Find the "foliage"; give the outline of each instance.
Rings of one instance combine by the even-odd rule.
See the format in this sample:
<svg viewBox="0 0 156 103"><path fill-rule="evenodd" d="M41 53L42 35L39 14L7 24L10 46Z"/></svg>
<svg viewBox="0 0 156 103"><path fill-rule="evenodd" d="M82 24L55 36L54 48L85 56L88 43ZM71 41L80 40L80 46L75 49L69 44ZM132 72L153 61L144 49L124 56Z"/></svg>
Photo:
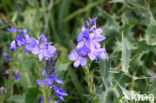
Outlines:
<svg viewBox="0 0 156 103"><path fill-rule="evenodd" d="M37 78L37 63L31 53L24 54L21 48L14 52L10 52L11 55L16 56L16 60L13 65L4 60L3 53L9 51L10 42L15 39L16 35L7 31L10 24L16 23L17 27L22 29L25 28L29 28L35 38L42 32L46 34L50 41L54 41L58 51L58 58L56 61L56 71L60 73L59 77L64 78L64 82L65 92L69 94L65 99L67 103L91 103L88 91L88 87L84 78L85 74L82 68L74 68L73 63L66 58L76 43L75 37L79 34L84 21L89 17L93 18L97 16L98 17L97 21L98 27L103 27L103 35L106 36L106 40L101 43L106 49L107 53L107 60L100 59L91 63L91 67L89 68L94 74L94 83L96 87L96 93L100 103L123 103L123 99L124 95L129 95L132 90L141 94L152 94L156 95L155 87L156 83L155 75L156 75L156 21L155 17L156 15L156 1L152 0L78 0L8 0L1 0L0 3L0 70L0 86L6 87L10 85L8 77L3 74L6 69L10 68L14 68L20 71L21 76L18 80L14 80L11 82L13 87L13 94L10 96L5 95L5 103L31 103L37 103L39 100L39 87L35 81ZM134 100L130 99L128 103L136 103ZM145 103L144 101L138 103Z"/></svg>

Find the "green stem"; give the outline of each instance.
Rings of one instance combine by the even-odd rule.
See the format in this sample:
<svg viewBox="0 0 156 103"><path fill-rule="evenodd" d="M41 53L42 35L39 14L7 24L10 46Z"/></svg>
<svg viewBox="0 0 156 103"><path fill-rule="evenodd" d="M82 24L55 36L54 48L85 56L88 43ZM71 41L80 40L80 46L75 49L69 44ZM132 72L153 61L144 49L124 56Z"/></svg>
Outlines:
<svg viewBox="0 0 156 103"><path fill-rule="evenodd" d="M3 91L1 91L0 96L0 101L3 103L4 103L4 100Z"/></svg>
<svg viewBox="0 0 156 103"><path fill-rule="evenodd" d="M12 66L13 68L15 64L11 61L9 64L10 66L9 73L8 80L6 80L5 87L7 92L6 92L4 97L6 97L4 98L12 97L14 93L13 94L14 85L14 81L13 70ZM13 59L13 61L15 57L13 56L11 56ZM11 103L11 101L8 101L8 103Z"/></svg>
<svg viewBox="0 0 156 103"><path fill-rule="evenodd" d="M98 99L97 99L95 86L93 82L94 77L93 72L90 72L88 66L85 66L83 69L85 73L86 77L85 79L88 85L90 96L92 97L93 101L93 103L98 103Z"/></svg>
<svg viewBox="0 0 156 103"><path fill-rule="evenodd" d="M40 68L41 66L40 60L38 65L39 67L38 68L39 74L39 78L41 83L40 90L42 94L43 99L43 103L47 103L47 98L46 94L45 89L42 83L42 73Z"/></svg>
<svg viewBox="0 0 156 103"><path fill-rule="evenodd" d="M66 22L70 20L76 16L82 13L87 11L92 8L105 1L103 0L98 0L96 1L91 3L82 8L79 9L70 14L66 17L65 18L63 22Z"/></svg>

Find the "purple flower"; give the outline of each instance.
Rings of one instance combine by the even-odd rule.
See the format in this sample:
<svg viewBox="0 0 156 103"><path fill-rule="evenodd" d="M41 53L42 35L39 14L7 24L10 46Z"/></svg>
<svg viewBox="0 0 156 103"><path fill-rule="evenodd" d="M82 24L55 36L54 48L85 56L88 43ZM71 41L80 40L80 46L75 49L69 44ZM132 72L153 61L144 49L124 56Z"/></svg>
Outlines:
<svg viewBox="0 0 156 103"><path fill-rule="evenodd" d="M52 99L52 101L54 101L54 103L58 103L58 101L55 101L51 98L53 97L51 96L55 96L55 98L59 98L61 100L65 102L64 98L62 97L64 96L68 96L68 94L64 92L63 91L62 87L63 82L62 80L57 78L57 74L56 76L54 71L55 71L54 67L52 70L51 68L55 66L53 65L54 63L53 59L49 59L51 60L47 60L46 63L46 67L43 71L42 74L41 78L42 76L41 80L39 79L36 80L37 84L41 86L41 82L42 84L42 86L46 86L46 88L49 88L53 90L54 92L54 94L50 95L47 96L47 100L50 101ZM42 99L41 103L42 103L42 102L44 98L39 97ZM49 85L46 85L47 84Z"/></svg>
<svg viewBox="0 0 156 103"><path fill-rule="evenodd" d="M87 29L83 26L82 28L82 32L77 36L77 40L78 42L83 41L85 41L89 39L89 30Z"/></svg>
<svg viewBox="0 0 156 103"><path fill-rule="evenodd" d="M16 44L15 40L13 40L10 45L10 49L13 50L17 49L16 48Z"/></svg>
<svg viewBox="0 0 156 103"><path fill-rule="evenodd" d="M91 60L91 61L96 60L97 60L98 57L101 57L102 59L106 59L106 50L103 48L99 48L91 50L90 54L89 52L88 55Z"/></svg>
<svg viewBox="0 0 156 103"><path fill-rule="evenodd" d="M27 31L26 29L22 29L24 30L20 30L21 34L22 34L26 37L27 34L28 36Z"/></svg>
<svg viewBox="0 0 156 103"><path fill-rule="evenodd" d="M39 41L47 41L47 39L45 35L44 34L43 32L40 37L39 35L38 37Z"/></svg>
<svg viewBox="0 0 156 103"><path fill-rule="evenodd" d="M100 28L96 29L93 33L90 33L89 38L90 36L90 41L93 42L99 42L105 40L106 38L102 35L101 34L103 30L102 28Z"/></svg>
<svg viewBox="0 0 156 103"><path fill-rule="evenodd" d="M96 23L97 17L96 17L94 18L93 18L92 22L92 26L94 26L95 25L96 27Z"/></svg>
<svg viewBox="0 0 156 103"><path fill-rule="evenodd" d="M60 79L55 79L55 81L59 84L63 84L63 81Z"/></svg>
<svg viewBox="0 0 156 103"><path fill-rule="evenodd" d="M38 46L35 47L32 51L32 53L37 55L38 53L39 57L39 61L42 61L43 58L47 60L52 57L54 57L54 52L55 54L56 48L53 46L52 46L45 41L43 42Z"/></svg>
<svg viewBox="0 0 156 103"><path fill-rule="evenodd" d="M87 28L86 29L83 25L82 30L82 31L77 37L78 44L77 45L76 49L72 50L69 55L68 58L70 60L74 61L74 67L78 67L79 65L84 66L85 66L87 61L86 56L88 55L91 61L99 59L97 58L99 57L103 59L106 59L106 51L103 47L102 49L101 46L99 42L105 40L105 37L102 35L101 34L103 30L101 29L103 28L97 28L96 23L97 17L95 17L95 19L94 17L92 21L89 17L88 20L89 21L86 21Z"/></svg>
<svg viewBox="0 0 156 103"><path fill-rule="evenodd" d="M16 25L11 25L11 28L8 28L9 31L14 32L18 31L18 29L16 29Z"/></svg>
<svg viewBox="0 0 156 103"><path fill-rule="evenodd" d="M50 44L53 44L53 42L47 42L47 38L46 37L43 33L39 36L38 35L38 40L28 34L26 29L21 29L20 32L21 33L16 36L16 40L14 40L11 42L10 47L11 50L15 50L16 49L16 45L19 46L24 46L25 48L25 53L29 51L30 52L31 52L36 55L38 55L39 59L39 61L42 61L44 59L48 60L49 59L52 57L55 57L56 48ZM17 31L15 27L11 26L11 29L8 29L12 31Z"/></svg>
<svg viewBox="0 0 156 103"><path fill-rule="evenodd" d="M20 78L21 75L19 71L15 69L13 69L13 73L15 76L16 81L18 78Z"/></svg>
<svg viewBox="0 0 156 103"><path fill-rule="evenodd" d="M0 87L0 96L4 91L5 93L5 88L4 87Z"/></svg>
<svg viewBox="0 0 156 103"><path fill-rule="evenodd" d="M59 98L63 101L65 101L63 97L64 96L68 96L68 94L64 92L63 91L62 89L57 87L58 86L52 86L53 90L54 89L56 97L58 94L59 96Z"/></svg>
<svg viewBox="0 0 156 103"><path fill-rule="evenodd" d="M38 47L39 41L34 38L29 36L30 35L26 35L26 40L25 51L32 51L37 45Z"/></svg>
<svg viewBox="0 0 156 103"><path fill-rule="evenodd" d="M18 46L21 46L26 44L26 41L19 33L16 37L16 42Z"/></svg>
<svg viewBox="0 0 156 103"><path fill-rule="evenodd" d="M6 71L2 74L7 75L9 74L9 70L4 70Z"/></svg>
<svg viewBox="0 0 156 103"><path fill-rule="evenodd" d="M72 50L68 57L69 60L76 61L74 63L74 67L76 67L76 69L79 65L84 66L86 65L87 59L81 56L77 53L77 50L73 50L73 52Z"/></svg>
<svg viewBox="0 0 156 103"><path fill-rule="evenodd" d="M53 82L55 78L55 76L48 76L50 77L46 77L43 81L47 82L49 84L47 85L52 85Z"/></svg>
<svg viewBox="0 0 156 103"><path fill-rule="evenodd" d="M54 101L54 103L60 103L58 101Z"/></svg>
<svg viewBox="0 0 156 103"><path fill-rule="evenodd" d="M41 80L39 78L38 80L37 78L36 83L41 86ZM42 80L42 84L44 87L46 85L46 81Z"/></svg>
<svg viewBox="0 0 156 103"><path fill-rule="evenodd" d="M11 56L10 58L9 53L5 52L3 55L5 56L5 60L7 61L11 60Z"/></svg>

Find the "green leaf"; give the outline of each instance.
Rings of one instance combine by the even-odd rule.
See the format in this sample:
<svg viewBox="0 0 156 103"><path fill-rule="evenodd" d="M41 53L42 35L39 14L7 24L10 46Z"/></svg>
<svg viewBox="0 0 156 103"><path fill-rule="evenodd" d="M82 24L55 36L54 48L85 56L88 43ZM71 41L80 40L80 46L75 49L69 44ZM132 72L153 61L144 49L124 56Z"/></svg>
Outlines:
<svg viewBox="0 0 156 103"><path fill-rule="evenodd" d="M56 70L55 68L56 72L60 72L65 71L68 69L69 63L70 62L64 63L60 61L62 60L58 59L55 66Z"/></svg>
<svg viewBox="0 0 156 103"><path fill-rule="evenodd" d="M106 22L106 26L109 26L110 30L111 29L119 30L120 27L116 20L114 14L113 16L109 14L105 11L103 10L99 7L97 7L98 10L100 14L103 18L107 20Z"/></svg>
<svg viewBox="0 0 156 103"><path fill-rule="evenodd" d="M18 103L24 103L25 98L24 100L25 96L23 95L13 95L15 96L10 96L12 97L8 98L8 101Z"/></svg>
<svg viewBox="0 0 156 103"><path fill-rule="evenodd" d="M36 87L31 87L33 88L28 88L26 94L25 99L25 103L37 103L38 93L39 95L39 89Z"/></svg>
<svg viewBox="0 0 156 103"><path fill-rule="evenodd" d="M109 2L114 3L125 3L126 0L112 0Z"/></svg>
<svg viewBox="0 0 156 103"><path fill-rule="evenodd" d="M104 84L106 89L110 88L111 86L112 81L111 74L109 71L110 69L110 63L109 59L105 60L100 59L99 63L100 69L99 71L100 75L101 78Z"/></svg>
<svg viewBox="0 0 156 103"><path fill-rule="evenodd" d="M122 71L126 73L128 73L129 64L130 60L130 53L127 47L126 40L123 35L122 33L122 54L121 59Z"/></svg>
<svg viewBox="0 0 156 103"><path fill-rule="evenodd" d="M64 30L69 31L67 27L69 27L68 24L68 22L64 23L63 21L64 17L68 16L69 10L70 10L71 0L63 0L61 4L61 7L58 14L58 34L60 39L62 43L63 44L67 47L69 48L70 44L70 38L71 38L68 33L64 32L66 31Z"/></svg>
<svg viewBox="0 0 156 103"><path fill-rule="evenodd" d="M119 96L113 103L119 103L120 99L121 100L124 95L123 94Z"/></svg>
<svg viewBox="0 0 156 103"><path fill-rule="evenodd" d="M83 13L84 12L88 11L88 9L90 9L96 6L102 2L104 1L102 0L98 0L96 1L91 3L82 8L79 9L75 11L66 17L65 16L64 22L66 22L70 20L79 14Z"/></svg>
<svg viewBox="0 0 156 103"><path fill-rule="evenodd" d="M99 100L100 98L100 103L113 103L117 98L117 94L118 96L117 91L116 89L109 89L104 92L98 97L100 97Z"/></svg>
<svg viewBox="0 0 156 103"><path fill-rule="evenodd" d="M57 48L61 51L60 54L60 55L56 63L55 67L56 69L55 68L56 72L60 72L65 71L67 70L70 62L67 58L68 54L67 49L63 47L61 47Z"/></svg>
<svg viewBox="0 0 156 103"><path fill-rule="evenodd" d="M69 74L78 92L80 96L82 101L84 102L84 96L82 95L84 92L83 88L80 83L80 80L79 82L76 74L73 69L72 71L72 68L69 68L68 71Z"/></svg>
<svg viewBox="0 0 156 103"><path fill-rule="evenodd" d="M23 72L22 71L21 76L19 79L19 83L25 88L33 87L35 84L35 83L32 78L34 78L32 74L33 73L27 72Z"/></svg>

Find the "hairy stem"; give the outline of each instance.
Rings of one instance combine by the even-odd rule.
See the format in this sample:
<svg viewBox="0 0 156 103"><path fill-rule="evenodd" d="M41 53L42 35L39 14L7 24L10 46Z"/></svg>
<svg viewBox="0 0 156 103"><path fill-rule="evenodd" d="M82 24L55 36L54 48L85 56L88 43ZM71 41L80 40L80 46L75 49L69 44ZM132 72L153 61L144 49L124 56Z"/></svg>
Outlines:
<svg viewBox="0 0 156 103"><path fill-rule="evenodd" d="M93 72L90 72L88 66L85 66L83 69L85 73L86 77L85 79L88 85L90 96L92 97L93 101L93 103L98 103L98 99L97 99L95 86L93 81L94 77Z"/></svg>
<svg viewBox="0 0 156 103"><path fill-rule="evenodd" d="M41 83L40 90L42 94L43 99L43 103L47 103L47 98L46 94L45 89L42 83L42 72L40 68L41 68L41 63L39 61L38 67L39 65L38 69L40 82Z"/></svg>

